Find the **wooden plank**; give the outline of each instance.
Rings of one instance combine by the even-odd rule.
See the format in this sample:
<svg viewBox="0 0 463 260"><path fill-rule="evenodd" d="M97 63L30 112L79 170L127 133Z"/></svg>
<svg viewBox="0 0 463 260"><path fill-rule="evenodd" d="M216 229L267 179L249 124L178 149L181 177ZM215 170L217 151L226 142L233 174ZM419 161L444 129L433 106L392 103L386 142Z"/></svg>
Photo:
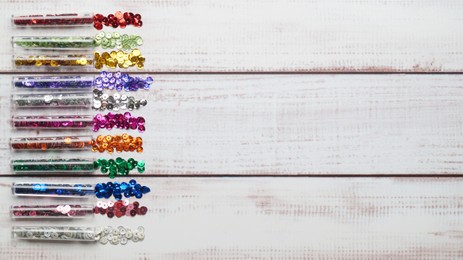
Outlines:
<svg viewBox="0 0 463 260"><path fill-rule="evenodd" d="M12 224L32 225L36 224L47 225L61 223L29 221L11 221L6 213L10 203L39 202L29 199L11 198L9 186L11 178L2 178L0 189L1 198L0 253L4 259L88 259L92 258L131 259L218 259L244 258L249 259L286 258L363 259L394 258L421 259L425 258L442 259L463 258L463 178L444 179L416 178L139 178L139 182L151 186L154 191L141 200L140 204L149 206L148 216L125 219L109 219L96 215L93 220L78 220L62 223L66 225L125 225L131 227L143 225L146 231L146 241L125 246L91 245L60 243L35 243L11 240L9 229ZM47 181L70 181L62 179L41 179ZM107 181L104 177L92 181Z"/></svg>
<svg viewBox="0 0 463 260"><path fill-rule="evenodd" d="M13 14L60 13L95 11L108 14L117 10L140 12L143 16L145 26L141 29L129 29L124 32L141 34L146 40L142 50L147 59L145 71L156 72L295 72L462 72L463 46L463 35L458 31L463 25L463 2L458 0L410 0L398 1L314 0L310 1L302 0L289 1L285 0L237 0L233 1L201 0L168 1L164 0L104 1L96 3L92 0L71 1L67 0L58 1L46 0L40 1L17 0L1 2L0 13L6 18ZM97 32L92 27L68 30L14 30L5 18L1 25L1 32L6 37L13 35L92 35ZM0 72L10 72L14 70L10 60L12 47L6 43L0 51L1 60L7 61L0 64Z"/></svg>
<svg viewBox="0 0 463 260"><path fill-rule="evenodd" d="M216 174L247 175L359 175L462 174L463 118L463 76L455 75L283 75L208 75L163 75L155 77L154 91L134 93L137 98L148 98L148 106L135 113L147 117L147 132L141 134L145 141L143 154L123 154L121 156L147 160L147 174L162 175L212 175ZM6 123L0 125L0 140L3 145L0 155L2 159L39 157L41 154L11 153L7 146L9 136L50 135L50 131L12 131L7 123L12 113L9 102L11 77L1 76L2 90L0 97L1 120ZM110 157L103 155L83 152L78 154L52 153L46 156ZM10 174L9 164L0 165L0 174ZM113 134L120 131L100 131L98 134ZM96 114L94 110L85 113ZM89 129L86 134L94 134ZM39 113L58 113L45 111Z"/></svg>

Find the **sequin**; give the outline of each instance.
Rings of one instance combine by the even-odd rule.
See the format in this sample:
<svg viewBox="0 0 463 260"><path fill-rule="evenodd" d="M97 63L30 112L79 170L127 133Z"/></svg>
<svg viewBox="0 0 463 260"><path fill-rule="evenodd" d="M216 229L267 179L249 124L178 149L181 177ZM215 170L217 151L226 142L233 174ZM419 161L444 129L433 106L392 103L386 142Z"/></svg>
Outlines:
<svg viewBox="0 0 463 260"><path fill-rule="evenodd" d="M140 50L134 49L129 54L119 50L116 54L116 56L110 54L110 53L106 52L100 53L102 54L96 52L94 55L96 57L101 57L104 59L98 59L98 62L95 62L95 64L101 64L106 66L110 68L117 68L115 67L124 68L133 67L135 66L140 69L144 67L145 57L142 56Z"/></svg>

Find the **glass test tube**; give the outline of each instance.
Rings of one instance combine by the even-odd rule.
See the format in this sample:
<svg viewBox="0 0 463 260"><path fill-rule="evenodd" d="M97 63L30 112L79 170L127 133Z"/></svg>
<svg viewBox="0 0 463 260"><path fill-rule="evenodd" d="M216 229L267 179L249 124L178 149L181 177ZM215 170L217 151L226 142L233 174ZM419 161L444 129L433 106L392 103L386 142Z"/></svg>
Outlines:
<svg viewBox="0 0 463 260"><path fill-rule="evenodd" d="M60 115L58 116L13 116L12 121L12 125L14 128L27 129L81 129L91 127L93 126L93 116L89 115Z"/></svg>
<svg viewBox="0 0 463 260"><path fill-rule="evenodd" d="M24 182L14 182L12 185L12 189L13 195L18 196L28 196L51 197L66 197L85 198L90 196L94 196L94 186L91 184L69 183L61 184L63 183L46 183Z"/></svg>
<svg viewBox="0 0 463 260"><path fill-rule="evenodd" d="M77 92L62 92L64 93L24 94L16 94L12 95L12 100L13 105L17 108L46 108L67 107L90 108L93 103L93 93Z"/></svg>
<svg viewBox="0 0 463 260"><path fill-rule="evenodd" d="M30 137L10 138L10 145L13 150L44 150L42 151L51 150L83 150L92 148L92 136L88 135L86 136L66 136L44 137Z"/></svg>
<svg viewBox="0 0 463 260"><path fill-rule="evenodd" d="M94 76L82 75L72 75L54 76L46 75L44 76L18 76L13 78L13 85L17 88L40 89L89 89L93 88L94 82Z"/></svg>
<svg viewBox="0 0 463 260"><path fill-rule="evenodd" d="M96 232L94 227L80 227L58 226L12 226L12 235L14 239L44 240L76 241L80 241L95 242Z"/></svg>
<svg viewBox="0 0 463 260"><path fill-rule="evenodd" d="M95 45L93 37L71 36L13 36L12 39L13 48L34 49L51 49L68 50L72 50L93 49Z"/></svg>
<svg viewBox="0 0 463 260"><path fill-rule="evenodd" d="M86 173L93 172L94 168L93 159L24 159L15 159L11 161L11 163L13 172L18 173L80 173Z"/></svg>
<svg viewBox="0 0 463 260"><path fill-rule="evenodd" d="M73 67L92 66L93 62L93 54L71 54L67 55L15 55L13 58L15 66L28 67L32 66L37 67Z"/></svg>
<svg viewBox="0 0 463 260"><path fill-rule="evenodd" d="M56 204L54 205L14 205L10 207L10 214L12 218L19 219L42 218L82 218L93 217L94 215L93 208L95 207L91 204Z"/></svg>
<svg viewBox="0 0 463 260"><path fill-rule="evenodd" d="M13 25L21 27L33 27L37 28L44 27L61 27L84 26L89 26L93 25L93 14L91 13L78 14L74 13L68 14L57 14L35 15L24 15L18 16L12 15L12 21Z"/></svg>

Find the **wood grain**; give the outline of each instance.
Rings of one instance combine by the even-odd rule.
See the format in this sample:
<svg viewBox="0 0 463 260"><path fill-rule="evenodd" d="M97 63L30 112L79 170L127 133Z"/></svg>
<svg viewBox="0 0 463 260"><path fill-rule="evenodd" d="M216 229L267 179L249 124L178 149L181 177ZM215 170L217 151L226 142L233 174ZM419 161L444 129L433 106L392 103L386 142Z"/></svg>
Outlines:
<svg viewBox="0 0 463 260"><path fill-rule="evenodd" d="M0 31L5 38L0 52L0 122L0 222L0 259L115 259L463 259L463 113L463 63L463 36L460 32L463 22L463 2L458 0L386 0L382 1L338 0L184 0L180 1L158 0L116 1L70 0L0 0ZM10 185L12 181L76 182L94 183L109 181L95 173L94 178L72 177L12 177L9 161L14 158L111 157L90 152L14 153L7 147L10 136L56 135L58 131L13 131L8 124L12 114L97 113L89 110L29 111L13 111L10 102L12 73L34 72L39 70L17 70L10 61L13 50L8 37L15 35L94 35L97 31L92 28L33 30L12 28L8 17L13 14L59 13L95 11L108 14L119 10L141 12L145 26L141 29L129 28L123 32L140 35L146 40L141 49L147 60L144 70L131 72L155 74L154 91L135 93L138 98L148 98L146 109L133 113L146 116L148 131L142 135L145 141L145 153L122 155L147 160L146 177L137 176L138 181L152 188L152 192L139 202L151 209L146 217L107 220L100 215L91 220L57 221L12 221L8 214L10 205L21 203L44 203L52 201L11 197ZM114 247L109 245L15 241L10 236L11 225L108 225L145 226L148 235L142 243ZM368 75L368 73L422 73L431 75ZM311 75L276 75L279 73L315 73ZM96 72L92 69L76 69L73 73ZM64 133L93 134L89 131Z"/></svg>
<svg viewBox="0 0 463 260"><path fill-rule="evenodd" d="M88 12L94 11L108 14L117 10L140 12L143 16L145 26L141 29L129 29L124 32L141 34L146 40L141 52L147 57L146 71L153 72L360 72L463 72L463 35L459 30L463 25L463 2L458 0L406 0L402 1L314 0L256 0L252 1L242 0L227 1L221 0L185 0L181 1L153 0L122 1L62 0L58 4L52 0L35 1L25 0L1 1L0 10L6 20L12 14ZM68 30L16 30L5 20L1 25L1 32L7 37L14 35L92 35L97 32L92 27ZM0 55L3 61L10 60L12 48L6 41ZM15 71L11 63L3 62L0 66L1 73Z"/></svg>
<svg viewBox="0 0 463 260"><path fill-rule="evenodd" d="M69 244L65 243L36 243L10 240L9 225L60 224L49 222L10 221L7 212L9 203L23 203L31 200L10 197L9 182L18 179L2 178L0 189L3 200L1 205L0 252L2 259L92 259L110 257L114 259L253 259L283 258L366 259L378 258L437 259L457 259L463 257L463 178L444 179L396 178L230 178L139 178L139 182L152 186L153 193L139 201L150 208L147 216L124 219L107 219L96 215L93 220L78 220L62 223L68 225L124 225L132 227L144 225L147 233L146 240L141 243L122 246ZM104 177L92 181L108 181ZM53 181L70 181L57 178Z"/></svg>
<svg viewBox="0 0 463 260"><path fill-rule="evenodd" d="M138 98L148 98L148 106L134 113L147 117L147 132L141 135L145 141L145 154L134 154L136 159L145 159L147 163L147 174L158 175L412 175L446 175L463 174L462 150L463 142L463 75L289 75L285 76L269 75L155 75L154 91L134 93ZM7 123L9 110L9 76L1 76L2 88L0 109L6 112L3 116L4 124L0 125L0 139L3 146L0 155L3 160L9 161L13 156L27 158L41 156L41 154L13 153L6 146L10 136L38 135L35 131L12 131ZM81 157L108 157L83 151L77 155ZM120 131L102 131L95 133L89 130L78 134L113 134ZM3 164L0 168L0 173L9 174L9 164ZM77 154L47 153L47 156L74 156ZM58 132L40 131L39 135L50 135ZM57 113L57 110L42 111L38 113ZM84 113L97 114L90 110ZM23 114L32 112L16 111ZM60 109L63 114L70 113Z"/></svg>

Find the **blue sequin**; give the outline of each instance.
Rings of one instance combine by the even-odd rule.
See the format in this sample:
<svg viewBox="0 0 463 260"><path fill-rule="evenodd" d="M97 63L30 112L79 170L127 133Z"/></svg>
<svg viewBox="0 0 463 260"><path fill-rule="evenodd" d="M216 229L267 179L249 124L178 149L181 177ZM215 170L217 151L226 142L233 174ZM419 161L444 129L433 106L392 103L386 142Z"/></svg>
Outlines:
<svg viewBox="0 0 463 260"><path fill-rule="evenodd" d="M141 192L144 194L149 193L150 192L150 188L146 186L144 186L141 188Z"/></svg>
<svg viewBox="0 0 463 260"><path fill-rule="evenodd" d="M132 179L128 182L130 183L122 182L123 183L115 182L99 183L95 185L95 195L99 198L103 197L105 198L109 198L112 196L117 200L121 200L123 196L129 198L134 196L137 198L141 198L144 194L149 192L150 190L147 186L142 186Z"/></svg>

